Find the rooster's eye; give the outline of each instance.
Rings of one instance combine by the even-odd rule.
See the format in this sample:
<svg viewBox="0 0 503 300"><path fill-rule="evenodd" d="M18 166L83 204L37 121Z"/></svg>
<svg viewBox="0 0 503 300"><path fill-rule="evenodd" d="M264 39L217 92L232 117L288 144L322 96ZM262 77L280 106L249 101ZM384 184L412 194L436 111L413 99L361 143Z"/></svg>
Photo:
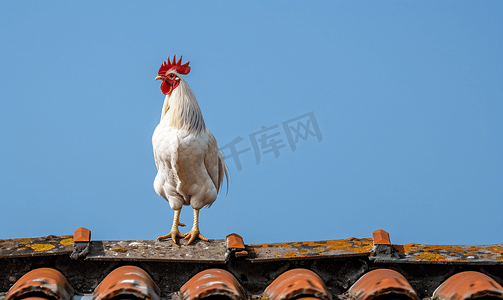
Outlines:
<svg viewBox="0 0 503 300"><path fill-rule="evenodd" d="M172 78L176 76L174 74L170 74L169 77Z"/></svg>

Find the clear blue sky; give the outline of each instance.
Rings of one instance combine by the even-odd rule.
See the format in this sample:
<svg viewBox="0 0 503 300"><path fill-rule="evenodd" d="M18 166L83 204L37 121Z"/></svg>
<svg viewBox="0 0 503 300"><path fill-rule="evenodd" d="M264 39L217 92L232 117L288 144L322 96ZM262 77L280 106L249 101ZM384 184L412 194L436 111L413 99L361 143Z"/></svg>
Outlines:
<svg viewBox="0 0 503 300"><path fill-rule="evenodd" d="M184 78L195 92L206 122L222 147L234 141L241 165L240 171L232 158L227 159L231 177L228 195L222 192L212 207L201 211L201 234L215 240L235 231L244 237L245 243L263 243L369 237L379 228L390 232L392 243L461 244L503 244L503 11L502 1L349 1L96 1L1 1L0 6L0 197L1 201L0 238L13 238L71 234L79 227L90 228L94 240L153 239L170 231L173 213L167 202L153 191L152 183L156 173L150 138L159 120L164 97L154 79L162 62L174 54L183 55L184 61L190 60L192 72ZM183 207L181 221L190 225L180 230L185 233L192 222L191 207Z"/></svg>

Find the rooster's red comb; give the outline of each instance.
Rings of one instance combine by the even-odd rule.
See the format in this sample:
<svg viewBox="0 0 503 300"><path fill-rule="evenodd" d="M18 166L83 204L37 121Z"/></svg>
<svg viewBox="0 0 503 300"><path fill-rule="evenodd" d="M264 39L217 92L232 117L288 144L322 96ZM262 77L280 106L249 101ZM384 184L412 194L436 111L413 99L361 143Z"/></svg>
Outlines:
<svg viewBox="0 0 503 300"><path fill-rule="evenodd" d="M177 63L176 60L176 55L174 55L173 59L173 63L171 63L169 57L168 58L167 62L164 62L161 66L158 72L159 77L160 76L164 76L167 72L171 70L175 70L178 74L186 75L190 72L191 68L191 67L188 66L189 62L186 63L182 65L181 63L182 59L181 55L180 58Z"/></svg>

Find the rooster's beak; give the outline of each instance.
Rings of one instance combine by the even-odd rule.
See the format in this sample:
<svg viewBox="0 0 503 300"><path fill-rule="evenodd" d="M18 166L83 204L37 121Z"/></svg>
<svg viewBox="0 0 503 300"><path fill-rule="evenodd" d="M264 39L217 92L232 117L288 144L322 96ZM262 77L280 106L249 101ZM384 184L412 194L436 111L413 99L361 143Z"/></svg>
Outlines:
<svg viewBox="0 0 503 300"><path fill-rule="evenodd" d="M158 76L154 79L157 80L163 80L163 77L162 76Z"/></svg>

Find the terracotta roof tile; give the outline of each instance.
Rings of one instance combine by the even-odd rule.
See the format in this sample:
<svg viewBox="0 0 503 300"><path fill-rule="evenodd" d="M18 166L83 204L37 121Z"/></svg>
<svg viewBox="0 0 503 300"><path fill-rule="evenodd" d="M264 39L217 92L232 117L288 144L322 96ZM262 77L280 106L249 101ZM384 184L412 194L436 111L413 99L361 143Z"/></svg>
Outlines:
<svg viewBox="0 0 503 300"><path fill-rule="evenodd" d="M450 300L462 300L471 299L488 296L490 297L503 298L503 287L491 278L488 276L479 272L471 271L465 271L454 275L449 278L437 288L433 294L433 299Z"/></svg>
<svg viewBox="0 0 503 300"><path fill-rule="evenodd" d="M233 253L235 257L246 257L250 254L245 250L245 246L243 240L241 236L235 233L234 233L227 235L226 239L227 247L226 260L228 260L229 256L229 254Z"/></svg>
<svg viewBox="0 0 503 300"><path fill-rule="evenodd" d="M141 268L133 266L123 266L114 270L107 276L103 280L95 290L93 294L93 300L106 300L118 296L122 299L128 298L141 299L160 300L160 290L149 275Z"/></svg>
<svg viewBox="0 0 503 300"><path fill-rule="evenodd" d="M202 299L211 296L226 296L233 300L243 300L247 299L245 292L234 276L230 272L220 269L208 269L195 275L181 287L180 292L184 299L193 300Z"/></svg>
<svg viewBox="0 0 503 300"><path fill-rule="evenodd" d="M91 239L91 232L90 230L83 227L81 227L74 231L73 240L76 242L89 242Z"/></svg>
<svg viewBox="0 0 503 300"><path fill-rule="evenodd" d="M369 272L363 276L349 289L348 293L355 295L358 300L370 300L383 295L394 295L393 299L401 297L398 296L405 296L410 299L415 300L419 299L416 293L404 276L394 270L386 269L378 269Z"/></svg>
<svg viewBox="0 0 503 300"><path fill-rule="evenodd" d="M42 298L41 295L45 295L49 299L66 300L70 300L74 294L74 290L63 275L57 270L50 268L40 268L31 271L22 276L11 288L7 294L4 300L12 300L26 298L27 295L38 295L34 297L29 298Z"/></svg>
<svg viewBox="0 0 503 300"><path fill-rule="evenodd" d="M243 240L241 236L235 233L234 233L227 235L226 239L227 243L227 248L230 249L237 249L244 250L245 248L245 244L244 246Z"/></svg>
<svg viewBox="0 0 503 300"><path fill-rule="evenodd" d="M383 230L380 229L373 232L373 241L374 245L391 245L389 233Z"/></svg>
<svg viewBox="0 0 503 300"><path fill-rule="evenodd" d="M263 295L270 298L270 300L283 300L295 298L312 298L328 300L332 299L331 294L327 289L320 277L312 271L305 269L294 269L283 273L278 277L268 286Z"/></svg>

